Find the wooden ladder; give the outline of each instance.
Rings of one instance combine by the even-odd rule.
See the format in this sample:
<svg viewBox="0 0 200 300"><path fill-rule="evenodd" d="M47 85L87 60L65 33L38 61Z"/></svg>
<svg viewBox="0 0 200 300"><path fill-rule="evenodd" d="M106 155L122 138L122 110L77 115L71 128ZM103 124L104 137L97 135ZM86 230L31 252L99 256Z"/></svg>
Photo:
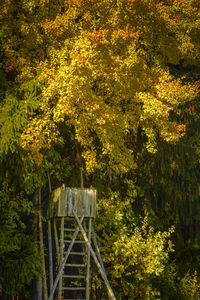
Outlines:
<svg viewBox="0 0 200 300"><path fill-rule="evenodd" d="M59 281L58 290L58 300L74 300L72 299L81 300L89 300L90 296L90 251L87 247L84 240L80 230L73 244L73 246L69 254L68 260L63 269L63 271ZM75 233L77 225L76 221L73 219L62 218L61 222L60 235L60 266L63 261L63 258L66 254L69 246L72 241L73 234ZM85 218L84 223L84 227L87 234L88 239L91 243L91 218Z"/></svg>
<svg viewBox="0 0 200 300"><path fill-rule="evenodd" d="M108 291L108 295L110 300L117 300L110 285L108 281L101 257L98 245L96 239L93 227L92 226L91 218L88 218L88 229L86 233L82 224L84 218L84 214L79 218L72 204L73 213L78 226L76 229L71 227L65 229L69 228L75 229L72 240L65 240L64 236L65 228L65 217L62 217L61 221L60 240L60 247L59 264L60 266L57 275L53 284L51 288L50 293L48 300L53 300L57 285L59 282L58 291L58 300L74 300L72 299L81 300L89 300L90 296L90 254L91 254L106 285ZM69 292L69 289L75 291L75 286L64 286L63 284L65 276L74 275L65 273L65 268L69 267L70 263L69 263L68 259L72 253L77 251L73 251L73 245L75 244L75 240L79 244L84 243L87 248L87 259L85 265L86 269L85 280L85 286L80 286L76 287L76 291L81 288L84 288L85 292L85 297L80 299L75 296L77 298L63 298L65 290ZM91 245L91 231L92 234L94 245L97 253L97 257ZM75 239L78 237L79 229L82 234L84 241ZM71 264L71 267L78 268L78 266L75 267L75 264ZM69 247L66 246L68 242L69 242ZM64 256L65 248L66 247L66 252ZM76 274L75 275L84 275L82 274ZM82 251L76 253L82 253ZM83 264L78 264L79 266Z"/></svg>

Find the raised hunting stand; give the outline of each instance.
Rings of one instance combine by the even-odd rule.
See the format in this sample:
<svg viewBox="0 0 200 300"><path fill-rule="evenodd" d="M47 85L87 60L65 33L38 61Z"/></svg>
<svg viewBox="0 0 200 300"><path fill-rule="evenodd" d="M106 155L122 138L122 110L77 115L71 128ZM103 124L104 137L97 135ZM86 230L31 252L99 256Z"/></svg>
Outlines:
<svg viewBox="0 0 200 300"><path fill-rule="evenodd" d="M75 299L78 300L90 300L90 257L92 256L106 285L108 291L109 299L116 300L113 292L107 278L92 224L92 219L97 215L96 196L96 190L79 188L67 188L64 186L53 191L50 198L47 215L49 222L48 230L49 252L49 267L50 289L50 294L48 300L58 299L69 300ZM53 277L53 260L55 265L58 266L58 270L55 280ZM97 257L91 245L91 237L92 238L96 251ZM52 246L52 228L53 226L54 238L54 246Z"/></svg>

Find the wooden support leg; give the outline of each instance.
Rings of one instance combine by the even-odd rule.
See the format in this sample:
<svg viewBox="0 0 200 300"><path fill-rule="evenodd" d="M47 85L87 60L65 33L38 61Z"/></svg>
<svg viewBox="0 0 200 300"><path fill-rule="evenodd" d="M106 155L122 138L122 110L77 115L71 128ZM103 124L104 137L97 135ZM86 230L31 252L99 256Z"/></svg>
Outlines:
<svg viewBox="0 0 200 300"><path fill-rule="evenodd" d="M48 238L49 254L49 272L50 288L50 292L53 286L53 260L52 245L52 239L51 226L51 222L52 221L48 220Z"/></svg>
<svg viewBox="0 0 200 300"><path fill-rule="evenodd" d="M107 277L103 262L102 258L101 257L100 249L99 249L97 241L94 230L93 225L92 228L92 236L94 244L97 254L99 261L106 277ZM110 300L111 300L110 296L109 299Z"/></svg>
<svg viewBox="0 0 200 300"><path fill-rule="evenodd" d="M61 225L60 240L60 267L62 264L63 259L63 255L64 239L64 217L62 217L61 221ZM62 276L60 276L59 284L58 289L58 300L61 300L62 288Z"/></svg>
<svg viewBox="0 0 200 300"><path fill-rule="evenodd" d="M95 254L87 237L86 233L83 228L78 217L76 212L73 206L73 212L77 222L83 235L85 241L87 245L87 246L90 250L96 264L103 279L105 283L108 290L109 297L113 300L116 300L116 298L108 281L107 277L104 272L104 271L101 266Z"/></svg>
<svg viewBox="0 0 200 300"><path fill-rule="evenodd" d="M89 300L90 294L90 250L88 247L87 252L87 262L86 279L86 300ZM91 231L92 225L91 218L89 218L88 231L88 239L91 244Z"/></svg>
<svg viewBox="0 0 200 300"><path fill-rule="evenodd" d="M53 219L54 234L55 241L56 251L56 255L58 263L59 266L60 264L60 257L59 246L58 235L57 231L56 218Z"/></svg>
<svg viewBox="0 0 200 300"><path fill-rule="evenodd" d="M41 189L39 189L39 220L39 232L40 244L40 248L42 252L42 262L43 280L43 292L44 300L47 300L48 298L47 281L46 277L45 260L44 248L43 233L42 216L41 199Z"/></svg>

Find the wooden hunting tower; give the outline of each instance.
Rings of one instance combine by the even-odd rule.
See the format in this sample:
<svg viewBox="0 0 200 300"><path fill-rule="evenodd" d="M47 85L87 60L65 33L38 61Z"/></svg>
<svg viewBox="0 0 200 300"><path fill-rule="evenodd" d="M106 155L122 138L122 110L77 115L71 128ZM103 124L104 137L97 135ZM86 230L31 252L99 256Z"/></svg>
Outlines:
<svg viewBox="0 0 200 300"><path fill-rule="evenodd" d="M109 295L109 299L116 299L108 282L95 235L92 225L92 219L97 215L96 194L96 190L92 189L76 188L67 188L64 186L58 188L51 193L47 212L48 224L49 258L50 295L48 300L58 299L69 300L75 299L80 300L90 300L90 257L92 255L104 281L105 281ZM93 242L96 250L97 257L91 245L91 238L93 238ZM53 267L57 269L57 275L54 281ZM52 240L52 228L53 226L54 238Z"/></svg>

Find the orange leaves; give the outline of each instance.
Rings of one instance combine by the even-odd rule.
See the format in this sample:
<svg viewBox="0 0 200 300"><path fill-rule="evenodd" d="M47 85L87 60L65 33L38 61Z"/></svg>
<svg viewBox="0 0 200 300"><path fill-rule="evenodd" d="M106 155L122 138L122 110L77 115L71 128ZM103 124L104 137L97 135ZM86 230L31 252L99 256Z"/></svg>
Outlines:
<svg viewBox="0 0 200 300"><path fill-rule="evenodd" d="M35 160L35 162L38 166L42 163L43 157L44 156L40 153L32 153L31 159L32 158L34 162Z"/></svg>
<svg viewBox="0 0 200 300"><path fill-rule="evenodd" d="M92 19L92 17L90 13L88 12L87 11L84 15L84 18L85 22L90 22Z"/></svg>
<svg viewBox="0 0 200 300"><path fill-rule="evenodd" d="M50 33L48 32L52 31L53 28L52 23L50 20L46 19L45 20L43 25L45 32L46 33Z"/></svg>
<svg viewBox="0 0 200 300"><path fill-rule="evenodd" d="M81 6L82 4L82 0L68 0L68 4L72 6Z"/></svg>
<svg viewBox="0 0 200 300"><path fill-rule="evenodd" d="M104 44L109 44L109 42L106 38L106 31L104 31L100 29L99 30L95 30L91 32L85 32L83 33L84 37L90 41L92 45L92 48L96 48L96 47L101 45Z"/></svg>
<svg viewBox="0 0 200 300"><path fill-rule="evenodd" d="M103 38L104 34L102 30L95 30L92 32L84 33L84 36L88 38L89 39L93 40L97 42Z"/></svg>
<svg viewBox="0 0 200 300"><path fill-rule="evenodd" d="M7 72L7 73L14 70L15 69L15 65L12 63L13 64L9 64L9 65L5 67L5 72Z"/></svg>
<svg viewBox="0 0 200 300"><path fill-rule="evenodd" d="M113 37L118 38L126 39L131 38L133 38L137 40L139 39L139 32L134 30L136 29L132 27L128 23L124 29L115 30L113 33Z"/></svg>
<svg viewBox="0 0 200 300"><path fill-rule="evenodd" d="M55 20L51 21L52 20L45 19L44 24L43 22L43 27L46 34L53 33L57 36L62 35L65 27L66 28L68 26L69 22L69 17L66 15L57 15Z"/></svg>
<svg viewBox="0 0 200 300"><path fill-rule="evenodd" d="M78 62L84 66L88 65L88 63L86 59L84 59L86 58L81 55L78 55L77 60L78 58Z"/></svg>
<svg viewBox="0 0 200 300"><path fill-rule="evenodd" d="M177 133L181 135L181 136L185 134L186 130L186 125L182 124L178 124L175 126L176 128Z"/></svg>

